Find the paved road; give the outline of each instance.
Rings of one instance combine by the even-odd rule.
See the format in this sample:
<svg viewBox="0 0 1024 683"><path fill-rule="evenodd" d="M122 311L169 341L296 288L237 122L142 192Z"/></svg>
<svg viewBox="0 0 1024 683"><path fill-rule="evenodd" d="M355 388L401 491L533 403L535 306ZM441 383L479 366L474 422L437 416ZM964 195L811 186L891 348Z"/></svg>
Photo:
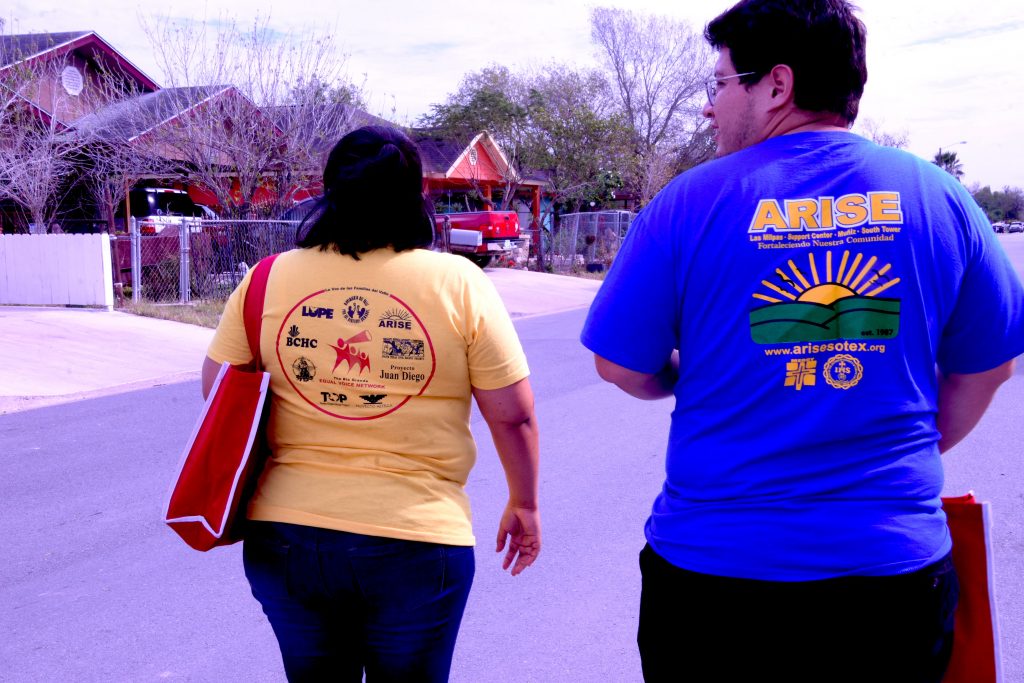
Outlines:
<svg viewBox="0 0 1024 683"><path fill-rule="evenodd" d="M159 523L159 509L181 445L200 403L196 381L0 416L0 437L7 446L0 462L0 537L9 539L0 573L0 667L5 681L139 681L163 679L193 681L283 681L272 635L242 577L238 546L202 555L189 550ZM583 315L578 311L522 320L517 324L531 359L542 427L545 551L535 567L514 580L501 572L489 545L503 500L504 479L478 416L472 425L482 447L470 484L479 542L477 578L460 639L452 680L461 683L547 681L627 682L641 680L634 642L639 576L635 560L648 507L659 486L670 402L645 403L623 399L596 379L588 356L575 341ZM1024 590L1024 489L1018 455L1024 435L1018 409L1024 402L1024 369L1004 389L978 431L949 456L948 491L958 493L970 487L995 505L996 575L1007 681L1024 680Z"/></svg>
<svg viewBox="0 0 1024 683"><path fill-rule="evenodd" d="M160 508L183 442L200 406L197 382L191 381L0 416L0 538L7 539L0 574L0 677L5 681L283 681L273 637L242 576L238 546L199 555L189 550L159 523ZM537 565L514 580L501 572L489 545L504 494L503 476L481 420L474 415L473 428L482 449L470 482L479 543L477 578L458 645L452 680L458 683L547 681L628 682L641 680L634 643L639 577L635 559L642 542L642 524L660 484L670 402L631 402L597 380L587 353L575 342L584 314L578 310L516 322L532 363L542 429L545 550ZM995 573L1006 681L1024 681L1024 475L1018 458L1024 438L1024 366L1023 362L977 430L947 457L947 493L958 494L970 488L994 507ZM1019 266L1024 260L1024 240L1003 240Z"/></svg>
<svg viewBox="0 0 1024 683"><path fill-rule="evenodd" d="M130 681L166 679L197 681L282 681L273 638L242 576L238 546L202 555L189 550L159 523L160 506L186 434L200 405L195 381L0 416L0 437L7 446L0 462L0 537L12 539L0 570L0 670L8 681ZM576 341L584 312L580 311L520 320L517 324L531 359L543 432L543 493L546 549L538 565L515 579L502 572L490 544L504 499L504 479L482 422L475 417L473 427L482 448L469 485L479 542L477 579L459 646L453 681L631 681L640 679L634 640L638 577L635 560L647 507L659 485L669 404L625 404L594 375L590 359Z"/></svg>

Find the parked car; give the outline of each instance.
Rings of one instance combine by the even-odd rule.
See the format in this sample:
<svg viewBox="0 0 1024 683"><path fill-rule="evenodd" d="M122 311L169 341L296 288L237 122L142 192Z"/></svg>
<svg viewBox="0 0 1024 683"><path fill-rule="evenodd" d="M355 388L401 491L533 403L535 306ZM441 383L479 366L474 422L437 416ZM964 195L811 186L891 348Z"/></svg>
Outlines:
<svg viewBox="0 0 1024 683"><path fill-rule="evenodd" d="M190 229L196 232L201 230L201 220L211 214L216 215L211 209L195 204L186 191L167 188L140 188L129 191L128 201L130 206L130 215L137 220L140 234L147 235L157 235L170 226L178 227L184 222L191 224ZM123 202L115 216L115 229L119 232L128 232L124 219L125 210Z"/></svg>
<svg viewBox="0 0 1024 683"><path fill-rule="evenodd" d="M292 221L300 221L304 220L309 212L315 207L318 197L310 197L296 203L284 212L280 217L281 220Z"/></svg>
<svg viewBox="0 0 1024 683"><path fill-rule="evenodd" d="M200 210L202 215L200 217L204 220L219 220L219 216L211 207L201 204L196 204L196 207Z"/></svg>
<svg viewBox="0 0 1024 683"><path fill-rule="evenodd" d="M1016 221L1007 223L1006 233L1019 233L1024 232L1024 222Z"/></svg>
<svg viewBox="0 0 1024 683"><path fill-rule="evenodd" d="M1001 222L996 222L992 224L994 232L998 233L1002 233L1006 232L1007 224L1000 221Z"/></svg>

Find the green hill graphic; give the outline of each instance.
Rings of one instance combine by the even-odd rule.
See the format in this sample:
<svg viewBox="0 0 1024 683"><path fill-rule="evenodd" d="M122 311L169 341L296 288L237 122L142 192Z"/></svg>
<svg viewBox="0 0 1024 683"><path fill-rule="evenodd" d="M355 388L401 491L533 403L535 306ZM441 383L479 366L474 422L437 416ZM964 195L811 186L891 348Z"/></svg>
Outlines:
<svg viewBox="0 0 1024 683"><path fill-rule="evenodd" d="M785 302L763 306L750 312L751 335L754 342L760 344L821 341L844 339L888 339L898 335L899 327L900 300L874 297L852 296L839 299L829 305L807 302Z"/></svg>

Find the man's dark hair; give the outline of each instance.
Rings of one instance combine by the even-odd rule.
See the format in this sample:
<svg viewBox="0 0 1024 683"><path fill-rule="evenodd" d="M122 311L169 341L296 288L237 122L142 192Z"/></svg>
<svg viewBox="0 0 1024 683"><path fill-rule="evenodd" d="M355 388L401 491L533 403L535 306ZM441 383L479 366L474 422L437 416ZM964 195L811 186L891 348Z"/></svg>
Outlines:
<svg viewBox="0 0 1024 683"><path fill-rule="evenodd" d="M830 112L842 115L849 125L855 120L867 77L865 45L867 28L854 14L855 7L844 0L743 0L707 24L704 38L716 49L728 48L737 73L754 72L753 76L740 77L740 83L751 84L763 78L775 65L788 65L794 73L794 103L801 109L814 112Z"/></svg>
<svg viewBox="0 0 1024 683"><path fill-rule="evenodd" d="M328 157L323 176L324 194L299 227L296 241L299 248L318 247L322 250L332 249L358 259L358 254L388 246L397 251L431 246L434 236L433 204L424 196L421 158L417 147L406 135L395 129L379 126L366 126L348 133L335 146Z"/></svg>

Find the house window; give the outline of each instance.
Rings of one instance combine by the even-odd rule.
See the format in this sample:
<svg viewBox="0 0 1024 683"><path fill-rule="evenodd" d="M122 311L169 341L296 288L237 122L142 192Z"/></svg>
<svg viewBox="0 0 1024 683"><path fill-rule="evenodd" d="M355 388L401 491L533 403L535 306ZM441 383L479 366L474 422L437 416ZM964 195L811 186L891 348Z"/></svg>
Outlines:
<svg viewBox="0 0 1024 683"><path fill-rule="evenodd" d="M468 158L471 165L476 166L478 159L478 154L476 148L471 148L468 154Z"/></svg>
<svg viewBox="0 0 1024 683"><path fill-rule="evenodd" d="M61 73L61 83L66 92L70 95L75 96L79 95L83 91L84 83L81 72L74 66L69 65L64 68Z"/></svg>

